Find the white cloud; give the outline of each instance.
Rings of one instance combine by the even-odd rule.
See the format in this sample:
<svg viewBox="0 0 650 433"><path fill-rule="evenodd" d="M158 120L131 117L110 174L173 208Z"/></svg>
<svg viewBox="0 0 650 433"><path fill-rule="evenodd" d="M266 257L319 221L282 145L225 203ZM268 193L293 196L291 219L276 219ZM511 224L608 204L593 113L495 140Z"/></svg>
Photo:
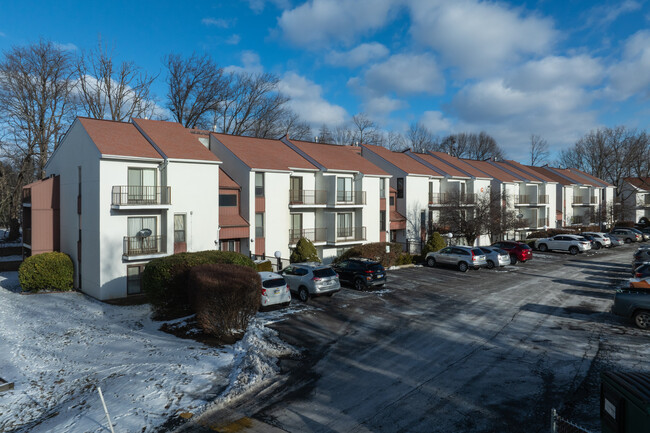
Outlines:
<svg viewBox="0 0 650 433"><path fill-rule="evenodd" d="M383 44L376 42L365 43L358 46L351 50L343 52L333 51L326 55L326 59L327 63L338 66L345 66L349 68L355 68L367 64L371 61L377 60L385 57L389 54L389 50Z"/></svg>
<svg viewBox="0 0 650 433"><path fill-rule="evenodd" d="M426 127L434 134L438 134L446 132L450 130L452 125L450 120L444 117L443 113L439 111L425 111L421 117L420 122Z"/></svg>
<svg viewBox="0 0 650 433"><path fill-rule="evenodd" d="M445 85L445 80L438 67L434 58L428 54L395 54L384 62L372 65L365 74L366 85L376 93L394 92L398 94L438 94L444 91Z"/></svg>
<svg viewBox="0 0 650 433"><path fill-rule="evenodd" d="M338 43L351 44L358 35L366 35L383 27L391 17L394 0L311 0L293 9L284 11L278 21L279 26L282 30L286 39L295 45L315 48L328 45L333 42Z"/></svg>
<svg viewBox="0 0 650 433"><path fill-rule="evenodd" d="M201 23L207 26L215 27L225 29L229 28L234 25L234 20L228 20L220 18L213 18L207 17L202 19Z"/></svg>
<svg viewBox="0 0 650 433"><path fill-rule="evenodd" d="M650 92L650 46L650 31L645 30L637 32L626 41L621 61L610 68L610 83L606 91L612 98L620 100L626 99L637 94L641 94L646 98Z"/></svg>
<svg viewBox="0 0 650 433"><path fill-rule="evenodd" d="M54 46L58 49L62 51L76 51L79 49L78 48L75 44L71 43L67 43L63 44L64 43L53 42Z"/></svg>
<svg viewBox="0 0 650 433"><path fill-rule="evenodd" d="M231 65L224 68L225 73L239 73L243 72L250 73L261 73L265 70L261 63L259 55L255 51L246 50L241 53L242 66Z"/></svg>
<svg viewBox="0 0 650 433"><path fill-rule="evenodd" d="M508 86L523 90L542 90L568 86L572 87L593 86L600 84L605 76L605 69L599 60L586 55L580 55L575 57L549 56L539 60L529 61L516 70L506 82Z"/></svg>
<svg viewBox="0 0 650 433"><path fill-rule="evenodd" d="M231 36L226 39L226 44L233 45L237 45L241 41L241 37L237 34L232 34Z"/></svg>
<svg viewBox="0 0 650 433"><path fill-rule="evenodd" d="M621 15L637 11L642 8L642 4L633 0L628 0L621 2L616 2L610 5L599 5L594 7L590 12L585 24L585 27L601 26L607 25L615 21Z"/></svg>
<svg viewBox="0 0 650 433"><path fill-rule="evenodd" d="M315 83L293 72L287 72L282 78L278 86L281 93L291 98L288 105L306 122L317 128L324 124L330 126L335 126L343 124L347 116L346 110L342 107L330 103L322 97L322 88Z"/></svg>
<svg viewBox="0 0 650 433"><path fill-rule="evenodd" d="M286 9L290 7L290 0L269 0L271 1L263 0L246 0L249 5L250 9L257 14L261 13L265 8L267 3L272 3L276 7L280 9Z"/></svg>
<svg viewBox="0 0 650 433"><path fill-rule="evenodd" d="M6 34L4 32L0 32L0 37L6 37Z"/></svg>
<svg viewBox="0 0 650 433"><path fill-rule="evenodd" d="M482 2L475 0L458 0L451 2L440 0L409 0L412 25L411 32L416 41L439 52L447 65L459 68L460 76L471 77L479 77L500 70L526 55L536 55L548 52L558 36L551 20L530 15L523 16L521 9L511 9L502 3Z"/></svg>
<svg viewBox="0 0 650 433"><path fill-rule="evenodd" d="M364 112L372 118L382 117L387 115L394 111L405 108L409 105L403 100L395 99L385 95L380 96L375 96L367 98L362 104Z"/></svg>

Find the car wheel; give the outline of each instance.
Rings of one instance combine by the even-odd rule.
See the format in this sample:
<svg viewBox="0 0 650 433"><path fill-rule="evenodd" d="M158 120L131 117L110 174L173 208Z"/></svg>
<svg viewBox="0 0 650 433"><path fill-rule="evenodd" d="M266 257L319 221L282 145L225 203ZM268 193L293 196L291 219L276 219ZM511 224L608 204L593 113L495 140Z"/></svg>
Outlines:
<svg viewBox="0 0 650 433"><path fill-rule="evenodd" d="M510 264L512 265L516 265L518 261L517 257L513 255L511 255L510 258Z"/></svg>
<svg viewBox="0 0 650 433"><path fill-rule="evenodd" d="M303 302L307 302L309 299L309 292L307 288L303 286L301 286L298 291L298 295L301 301Z"/></svg>
<svg viewBox="0 0 650 433"><path fill-rule="evenodd" d="M464 262L460 262L458 265L458 270L462 272L467 272L468 268L469 268L468 264Z"/></svg>
<svg viewBox="0 0 650 433"><path fill-rule="evenodd" d="M628 244L632 242L633 241L629 238L626 238L625 241L626 244Z"/></svg>
<svg viewBox="0 0 650 433"><path fill-rule="evenodd" d="M546 244L540 244L538 247L539 251L543 252L547 252L548 250L548 248Z"/></svg>
<svg viewBox="0 0 650 433"><path fill-rule="evenodd" d="M365 284L361 279L357 278L354 282L354 286L356 290L361 291L365 289Z"/></svg>
<svg viewBox="0 0 650 433"><path fill-rule="evenodd" d="M491 260L487 260L487 268L489 269L493 269L495 266L494 262Z"/></svg>
<svg viewBox="0 0 650 433"><path fill-rule="evenodd" d="M434 267L436 265L436 261L434 257L431 257L427 258L426 262L429 267Z"/></svg>
<svg viewBox="0 0 650 433"><path fill-rule="evenodd" d="M578 254L579 250L576 246L571 246L569 249L569 253L572 255L574 255Z"/></svg>
<svg viewBox="0 0 650 433"><path fill-rule="evenodd" d="M641 329L650 329L650 311L646 311L642 310L637 312L636 312L634 316L634 321L637 327Z"/></svg>
<svg viewBox="0 0 650 433"><path fill-rule="evenodd" d="M597 250L601 249L602 247L602 245L598 242L597 241L594 245L594 249Z"/></svg>

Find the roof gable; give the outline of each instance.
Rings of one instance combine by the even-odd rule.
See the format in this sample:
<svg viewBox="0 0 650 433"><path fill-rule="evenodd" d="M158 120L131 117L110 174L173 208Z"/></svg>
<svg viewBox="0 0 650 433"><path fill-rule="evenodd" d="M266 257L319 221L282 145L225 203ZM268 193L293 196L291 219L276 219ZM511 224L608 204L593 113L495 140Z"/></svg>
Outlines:
<svg viewBox="0 0 650 433"><path fill-rule="evenodd" d="M162 151L167 158L206 161L219 161L219 159L200 142L197 135L193 134L179 123L144 119L133 119L133 123Z"/></svg>
<svg viewBox="0 0 650 433"><path fill-rule="evenodd" d="M311 158L327 170L335 170L360 172L366 175L372 175L387 176L390 175L363 157L349 146L343 146L331 144L326 144L287 139L285 140Z"/></svg>
<svg viewBox="0 0 650 433"><path fill-rule="evenodd" d="M408 174L423 175L441 177L441 175L403 152L395 152L380 146L363 144L362 147L374 153L404 172Z"/></svg>
<svg viewBox="0 0 650 433"><path fill-rule="evenodd" d="M99 151L103 155L123 156L147 158L163 159L159 153L138 130L134 125L130 123L80 117L76 118L83 127Z"/></svg>
<svg viewBox="0 0 650 433"><path fill-rule="evenodd" d="M628 178L624 178L624 181L640 189L648 191L650 190L650 177L626 177Z"/></svg>
<svg viewBox="0 0 650 433"><path fill-rule="evenodd" d="M522 181L522 178L516 176L511 172L510 172L490 161L481 161L477 160L461 159L468 164L484 173L484 176L489 176L501 182L513 183Z"/></svg>
<svg viewBox="0 0 650 433"><path fill-rule="evenodd" d="M429 152L432 156L439 159L443 161L449 165L451 165L473 177L482 178L489 178L489 176L466 162L458 158L443 152Z"/></svg>

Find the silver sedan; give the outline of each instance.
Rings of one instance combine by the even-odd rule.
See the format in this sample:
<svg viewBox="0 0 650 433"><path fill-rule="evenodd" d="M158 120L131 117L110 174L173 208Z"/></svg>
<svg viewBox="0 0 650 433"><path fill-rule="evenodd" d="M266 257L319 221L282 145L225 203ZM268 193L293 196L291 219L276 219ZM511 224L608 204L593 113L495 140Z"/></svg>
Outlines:
<svg viewBox="0 0 650 433"><path fill-rule="evenodd" d="M511 260L508 252L502 249L495 247L484 247L482 245L479 249L485 254L487 263L487 268L491 269L497 266L500 267L505 266L510 264Z"/></svg>

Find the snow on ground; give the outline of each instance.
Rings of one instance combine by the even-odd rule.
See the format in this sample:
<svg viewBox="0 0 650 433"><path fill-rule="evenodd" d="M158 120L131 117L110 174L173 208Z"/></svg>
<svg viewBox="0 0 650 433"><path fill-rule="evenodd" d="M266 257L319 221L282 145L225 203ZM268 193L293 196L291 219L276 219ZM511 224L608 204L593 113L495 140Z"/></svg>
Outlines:
<svg viewBox="0 0 650 433"><path fill-rule="evenodd" d="M150 321L150 306L114 306L102 303L76 292L29 295L21 295L16 271L0 273L0 377L15 384L16 389L0 394L0 431L33 432L69 431L73 432L108 432L107 424L96 388L101 387L115 430L121 433L151 431L181 412L199 412L215 399L229 399L258 384L276 373L277 357L289 354L294 350L281 342L274 332L263 325L271 318L260 315L252 321L243 339L234 345L217 348L204 345L191 340L184 340L158 330L162 323Z"/></svg>

